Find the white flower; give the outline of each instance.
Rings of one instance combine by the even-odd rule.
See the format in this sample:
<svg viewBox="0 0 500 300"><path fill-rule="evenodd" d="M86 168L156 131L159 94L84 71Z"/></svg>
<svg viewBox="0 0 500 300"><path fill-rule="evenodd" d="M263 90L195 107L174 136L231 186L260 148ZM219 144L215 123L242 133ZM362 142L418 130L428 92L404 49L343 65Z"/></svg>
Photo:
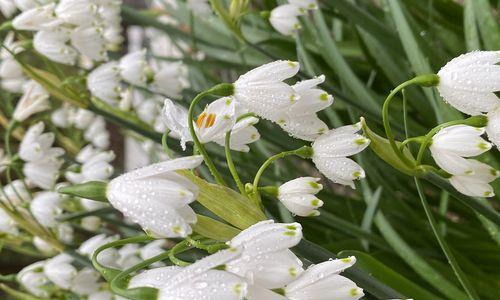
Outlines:
<svg viewBox="0 0 500 300"><path fill-rule="evenodd" d="M66 44L70 38L70 32L68 29L61 27L58 27L45 30L41 30L36 33L33 40L33 45L36 50L40 53L47 57L51 60L64 64L70 65L74 65L78 54L76 50L72 47Z"/></svg>
<svg viewBox="0 0 500 300"><path fill-rule="evenodd" d="M42 133L44 129L44 122L39 122L28 129L21 143L19 150L19 156L26 162L23 167L23 172L29 181L41 188L48 189L53 187L59 174L59 169L63 162L59 157L64 153L64 149L52 147L55 137L53 133Z"/></svg>
<svg viewBox="0 0 500 300"><path fill-rule="evenodd" d="M120 74L124 80L134 85L141 86L146 86L152 79L152 71L149 65L146 60L146 50L142 49L128 54L124 56L120 59Z"/></svg>
<svg viewBox="0 0 500 300"><path fill-rule="evenodd" d="M230 149L237 151L247 152L251 149L247 145L256 141L261 137L258 131L254 126L260 119L253 117L247 117L244 119L239 121L232 127L230 145ZM225 146L225 135L223 136L214 138L214 142L222 146ZM236 111L236 118L242 114Z"/></svg>
<svg viewBox="0 0 500 300"><path fill-rule="evenodd" d="M429 148L434 159L438 166L447 172L454 175L461 175L470 174L472 171L471 167L468 162L464 157L468 157L477 156L487 151L491 148L491 144L480 137L485 131L484 128L480 128L464 125L453 125L455 126L445 127L432 137L432 143Z"/></svg>
<svg viewBox="0 0 500 300"><path fill-rule="evenodd" d="M296 101L300 98L293 88L282 81L293 76L299 71L299 65L297 62L285 61L275 61L256 68L240 76L238 80L234 83L234 98L247 109L266 119L273 121L277 121L284 110L288 108L292 102Z"/></svg>
<svg viewBox="0 0 500 300"><path fill-rule="evenodd" d="M61 22L56 18L54 13L55 3L50 3L39 7L34 7L28 10L24 11L20 14L15 17L12 22L13 27L18 30L31 30L36 31L48 28L57 25Z"/></svg>
<svg viewBox="0 0 500 300"><path fill-rule="evenodd" d="M53 188L59 176L59 170L63 163L63 160L54 157L50 157L40 161L26 162L23 167L23 174L25 175L29 182L43 189L49 189Z"/></svg>
<svg viewBox="0 0 500 300"><path fill-rule="evenodd" d="M80 223L83 229L93 232L99 230L97 229L101 228L102 223L100 218L96 216L88 216L82 218Z"/></svg>
<svg viewBox="0 0 500 300"><path fill-rule="evenodd" d="M139 256L139 245L137 244L127 244L119 249L118 252L119 257L116 261L117 265L119 265L121 269L126 269L131 267L141 262L143 262L142 261Z"/></svg>
<svg viewBox="0 0 500 300"><path fill-rule="evenodd" d="M10 163L10 159L9 158L4 151L4 149L0 148L0 174L6 169L8 164Z"/></svg>
<svg viewBox="0 0 500 300"><path fill-rule="evenodd" d="M166 245L166 241L159 239L161 240L156 240L147 244L140 249L140 256L143 260L147 260L164 252L166 251L162 247Z"/></svg>
<svg viewBox="0 0 500 300"><path fill-rule="evenodd" d="M17 104L13 114L13 118L19 122L24 121L32 115L50 108L49 95L42 86L32 80L27 82L25 86L25 91L23 95Z"/></svg>
<svg viewBox="0 0 500 300"><path fill-rule="evenodd" d="M41 192L36 195L30 205L30 210L33 215L38 222L42 225L46 227L54 227L58 223L56 217L61 214L63 210L61 206L61 200L58 193L54 192L47 191Z"/></svg>
<svg viewBox="0 0 500 300"><path fill-rule="evenodd" d="M342 259L338 259L327 261L311 266L301 274L299 278L285 287L285 295L288 299L299 300L303 300L316 299L320 300L327 299L351 299L356 300L364 296L363 290L356 286L354 282L347 278L338 274L356 262L355 256Z"/></svg>
<svg viewBox="0 0 500 300"><path fill-rule="evenodd" d="M81 26L74 29L71 33L70 40L71 38L71 44L83 55L89 58L94 61L103 61L108 59L107 54L104 37L102 31L104 30L98 26L93 26L85 27Z"/></svg>
<svg viewBox="0 0 500 300"><path fill-rule="evenodd" d="M451 60L438 72L439 80L439 84L437 88L444 100L457 109L467 114L476 115L493 110L500 102L499 98L493 93L500 90L500 66L497 65L500 60L500 51L473 51L459 56Z"/></svg>
<svg viewBox="0 0 500 300"><path fill-rule="evenodd" d="M317 88L317 85L322 83L325 79L324 74L315 78L298 82L292 86L299 96L298 100L293 102L278 122L282 128L294 137L309 141L313 141L319 136L328 131L328 126L317 117L316 113L330 106L333 102L333 97L324 91Z"/></svg>
<svg viewBox="0 0 500 300"><path fill-rule="evenodd" d="M45 126L43 122L38 122L38 123L30 127L27 131L22 141L19 148L19 155L24 161L35 162L49 158L52 158L60 156L64 154L64 150L60 148L53 148L52 145L56 136L52 132L44 133L43 132Z"/></svg>
<svg viewBox="0 0 500 300"><path fill-rule="evenodd" d="M244 230L235 237L228 243L231 247L242 248L242 255L226 263L226 270L246 278L252 282L258 285L269 289L282 287L296 278L303 271L302 266L302 262L288 249L297 245L300 241L302 237L301 225L298 223L276 223L272 220L267 220L255 224Z"/></svg>
<svg viewBox="0 0 500 300"><path fill-rule="evenodd" d="M144 229L159 237L185 237L192 232L189 224L197 222L195 212L187 205L197 199L198 187L184 177L176 173L175 170L190 169L197 167L202 161L202 156L190 156L176 159L155 164L126 173L114 179L108 184L107 193L107 198L113 206L135 222L140 224Z"/></svg>
<svg viewBox="0 0 500 300"><path fill-rule="evenodd" d="M17 276L17 280L29 293L38 297L48 298L50 295L47 288L50 284L49 279L45 276L43 272L45 261L40 261L27 266L20 271Z"/></svg>
<svg viewBox="0 0 500 300"><path fill-rule="evenodd" d="M176 98L180 98L182 90L189 84L187 80L187 70L186 66L181 63L162 62L153 65L155 70L154 74L154 78L152 84L153 89L169 97Z"/></svg>
<svg viewBox="0 0 500 300"><path fill-rule="evenodd" d="M74 277L71 284L71 291L75 293L80 296L85 296L91 294L95 292L99 289L100 285L98 281L101 275L97 271L90 267L86 267L78 272Z"/></svg>
<svg viewBox="0 0 500 300"><path fill-rule="evenodd" d="M488 139L499 148L500 146L500 106L499 106L494 109L488 112L487 116L488 120L488 122L486 128L487 136L488 134Z"/></svg>
<svg viewBox="0 0 500 300"><path fill-rule="evenodd" d="M188 111L183 107L179 105L174 104L172 100L166 98L164 101L164 105L162 111L162 119L167 128L170 130L170 135L175 138L180 139L182 148L185 150L185 145L187 141L192 141L191 136L189 131L188 122Z"/></svg>
<svg viewBox="0 0 500 300"><path fill-rule="evenodd" d="M62 253L46 261L44 268L44 273L50 281L51 281L59 287L66 290L70 288L74 277L75 277L78 271L71 263L73 262L73 258L69 255L65 253Z"/></svg>
<svg viewBox="0 0 500 300"><path fill-rule="evenodd" d="M450 184L461 193L473 197L491 197L495 195L493 189L489 183L493 181L500 176L499 172L490 166L486 164L473 159L466 159L467 162L470 169L470 173L463 175L453 175L449 180Z"/></svg>
<svg viewBox="0 0 500 300"><path fill-rule="evenodd" d="M299 216L317 216L321 213L317 209L323 205L323 201L314 196L317 193L323 188L322 185L317 183L321 179L310 177L300 177L282 184L279 188L278 198L285 206L292 213Z"/></svg>
<svg viewBox="0 0 500 300"><path fill-rule="evenodd" d="M33 244L37 250L41 251L43 254L50 255L55 253L55 249L48 243L43 239L37 236L36 235L33 239Z"/></svg>
<svg viewBox="0 0 500 300"><path fill-rule="evenodd" d="M84 133L84 138L95 146L101 149L106 149L109 145L109 133L106 128L106 124L104 118L99 116L99 117L94 118L92 123L87 127Z"/></svg>
<svg viewBox="0 0 500 300"><path fill-rule="evenodd" d="M206 143L213 140L218 137L223 136L232 128L235 123L235 102L229 96L224 98L221 98L209 104L201 114L197 117L196 123L197 135L201 143Z"/></svg>
<svg viewBox="0 0 500 300"><path fill-rule="evenodd" d="M228 272L214 269L241 255L241 251L234 248L220 251L204 258L184 268L173 266L157 268L145 271L133 277L129 283L128 288L144 287L145 286L159 289L158 300L176 299L210 299L241 300L247 295L247 283L240 277Z"/></svg>
<svg viewBox="0 0 500 300"><path fill-rule="evenodd" d="M11 183L4 186L3 191L0 195L0 200L6 203L11 204L15 206L19 206L23 204L31 202L31 195L23 181L18 179L11 182Z"/></svg>
<svg viewBox="0 0 500 300"><path fill-rule="evenodd" d="M82 243L78 249L77 252L90 258L88 259L91 259L95 251L100 247L104 245L114 241L118 239L118 236L107 236L104 234L100 234L92 237ZM116 251L115 249L107 249L100 253L99 259L106 255L106 252L111 252L109 253Z"/></svg>
<svg viewBox="0 0 500 300"><path fill-rule="evenodd" d="M318 170L331 180L336 183L350 186L355 188L353 180L359 179L365 177L365 172L356 162L346 157L359 153L369 145L370 140L363 136L356 133L361 129L360 123L344 126L331 130L317 138L312 145L313 151L312 159Z"/></svg>
<svg viewBox="0 0 500 300"><path fill-rule="evenodd" d="M56 228L56 236L62 243L69 244L73 242L74 235L74 231L72 226L68 223L67 222L65 223L59 223Z"/></svg>
<svg viewBox="0 0 500 300"><path fill-rule="evenodd" d="M95 21L97 16L98 8L96 1L92 0L61 0L57 6L55 10L56 16L65 22L75 25L88 25Z"/></svg>
<svg viewBox="0 0 500 300"><path fill-rule="evenodd" d="M17 8L15 3L11 0L0 0L0 10L3 16L8 19L12 17L12 15L16 12Z"/></svg>
<svg viewBox="0 0 500 300"><path fill-rule="evenodd" d="M284 35L289 36L295 34L301 27L300 20L299 22L298 16L303 15L304 11L297 6L292 4L287 4L278 6L272 10L270 14L269 21L276 31Z"/></svg>
<svg viewBox="0 0 500 300"><path fill-rule="evenodd" d="M301 8L302 9L308 9L308 10L312 9L316 9L318 8L317 1L315 0L288 0L288 3L295 5Z"/></svg>
<svg viewBox="0 0 500 300"><path fill-rule="evenodd" d="M0 209L0 233L4 234L8 234L13 236L17 236L19 234L19 230L16 225L16 224L10 217L3 209Z"/></svg>
<svg viewBox="0 0 500 300"><path fill-rule="evenodd" d="M67 171L65 175L68 180L73 183L81 183L89 181L105 181L113 174L114 169L109 163L114 160L115 156L114 151L102 151L95 149L90 145L86 145L79 153L76 158L82 165L79 173Z"/></svg>
<svg viewBox="0 0 500 300"><path fill-rule="evenodd" d="M92 95L112 105L118 102L120 98L121 89L120 80L120 71L118 63L114 61L112 61L101 65L95 69L88 75L87 80L87 88L91 91Z"/></svg>
<svg viewBox="0 0 500 300"><path fill-rule="evenodd" d="M30 0L13 0L14 4L15 3L19 10L24 11L25 11L40 5L40 2L43 3L49 2L45 0L44 1Z"/></svg>
<svg viewBox="0 0 500 300"><path fill-rule="evenodd" d="M73 122L75 127L82 130L88 128L92 123L94 120L95 114L90 111L79 107L73 115L70 115L70 121L72 124Z"/></svg>
<svg viewBox="0 0 500 300"><path fill-rule="evenodd" d="M73 113L74 115L74 110L72 106L68 105L64 105L58 109L53 111L51 115L51 120L54 125L61 128L66 128L70 126L72 122L71 117Z"/></svg>

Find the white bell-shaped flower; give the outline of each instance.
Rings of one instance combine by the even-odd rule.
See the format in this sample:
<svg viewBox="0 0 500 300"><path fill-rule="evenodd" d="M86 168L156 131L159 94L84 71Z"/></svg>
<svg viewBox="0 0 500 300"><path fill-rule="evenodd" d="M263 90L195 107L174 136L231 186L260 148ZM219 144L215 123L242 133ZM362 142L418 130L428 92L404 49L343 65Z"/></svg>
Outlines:
<svg viewBox="0 0 500 300"><path fill-rule="evenodd" d="M278 190L278 198L289 211L296 215L305 217L310 216L317 216L321 213L317 209L323 205L323 202L314 195L322 190L323 186L317 182L321 179L310 177L300 177L282 184Z"/></svg>
<svg viewBox="0 0 500 300"><path fill-rule="evenodd" d="M495 195L492 187L489 183L493 181L500 176L500 174L497 170L486 164L473 159L467 159L466 161L470 170L467 174L457 175L453 175L449 180L450 184L461 193L473 197L491 197Z"/></svg>
<svg viewBox="0 0 500 300"><path fill-rule="evenodd" d="M229 97L221 98L211 103L205 109L197 118L196 123L197 135L201 143L206 143L212 141L216 138L224 135L235 125L235 101Z"/></svg>
<svg viewBox="0 0 500 300"><path fill-rule="evenodd" d="M141 258L144 260L151 258L165 252L164 246L165 246L167 241L159 239L161 240L156 240L147 244L141 248L139 253Z"/></svg>
<svg viewBox="0 0 500 300"><path fill-rule="evenodd" d="M500 104L500 99L493 93L500 90L500 67L498 64L500 61L500 51L473 51L462 55L451 60L438 72L439 80L439 84L437 88L444 100L457 109L469 115L476 115L490 111Z"/></svg>
<svg viewBox="0 0 500 300"><path fill-rule="evenodd" d="M70 65L74 65L76 61L78 54L76 50L72 47L67 44L70 38L70 30L66 28L62 27L57 27L45 30L41 30L36 33L33 40L33 45L36 50L51 60L64 64Z"/></svg>
<svg viewBox="0 0 500 300"><path fill-rule="evenodd" d="M19 272L16 277L17 280L23 288L25 288L29 293L38 297L49 298L50 294L47 288L50 287L51 283L49 279L44 275L43 270L45 265L45 261L40 261L27 266L20 271Z"/></svg>
<svg viewBox="0 0 500 300"><path fill-rule="evenodd" d="M242 120L241 120L234 125L231 130L230 149L237 151L246 152L250 150L248 144L252 143L256 141L260 138L260 134L254 125L258 123L259 119L254 117L248 117ZM225 146L225 136L224 136L214 138L214 142L222 146ZM242 114L237 112L236 115L237 117Z"/></svg>
<svg viewBox="0 0 500 300"><path fill-rule="evenodd" d="M71 121L71 116L73 113L73 107L69 105L63 105L63 106L53 111L51 115L51 120L54 125L60 128L67 128L71 125L72 119Z"/></svg>
<svg viewBox="0 0 500 300"><path fill-rule="evenodd" d="M355 257L347 257L349 258L330 260L311 266L303 272L299 278L285 287L285 295L288 299L301 300L318 299L316 300L339 299L348 299L357 300L364 296L363 290L357 286L354 282L347 278L339 275L345 269L352 266L356 261Z"/></svg>
<svg viewBox="0 0 500 300"><path fill-rule="evenodd" d="M284 61L280 60L269 63L256 68L240 76L234 84L234 98L245 108L268 120L277 121L283 110L288 109L289 105L298 100L299 96L292 87L282 81L294 76L300 69L299 63L290 61Z"/></svg>
<svg viewBox="0 0 500 300"><path fill-rule="evenodd" d="M75 25L88 25L94 22L98 15L98 1L92 0L61 0L57 6L55 10L55 15L66 23L69 23Z"/></svg>
<svg viewBox="0 0 500 300"><path fill-rule="evenodd" d="M485 132L485 128L478 128L466 125L453 125L455 126L445 127L432 137L432 143L429 148L434 159L438 166L447 172L454 175L463 175L472 173L471 167L467 160L463 157L468 157L477 156L487 151L491 148L491 144L480 137Z"/></svg>
<svg viewBox="0 0 500 300"><path fill-rule="evenodd" d="M299 16L304 14L304 10L297 6L292 4L286 4L275 7L270 13L269 21L275 30L284 35L289 36L294 34L302 27L298 18Z"/></svg>
<svg viewBox="0 0 500 300"><path fill-rule="evenodd" d="M302 226L298 223L276 223L272 220L267 220L255 224L244 230L230 241L227 243L232 247L242 248L243 251L241 256L226 263L226 270L246 278L252 282L258 285L269 289L282 287L296 278L303 271L302 267L302 263L289 249L299 243L302 237Z"/></svg>
<svg viewBox="0 0 500 300"><path fill-rule="evenodd" d="M101 218L100 218L96 216L86 216L88 217L83 217L80 222L80 225L86 230L91 232L95 232L101 228L102 223Z"/></svg>
<svg viewBox="0 0 500 300"><path fill-rule="evenodd" d="M0 233L9 235L16 236L19 234L19 230L16 224L10 217L3 209L0 209Z"/></svg>
<svg viewBox="0 0 500 300"><path fill-rule="evenodd" d="M90 145L88 145L82 149L76 158L82 164L80 172L71 172L69 171L65 173L65 177L72 183L81 183L89 181L106 181L113 173L114 169L110 162L114 160L115 156L114 151L102 151L95 149Z"/></svg>
<svg viewBox="0 0 500 300"><path fill-rule="evenodd" d="M37 250L41 251L44 254L49 255L53 255L56 251L52 246L43 239L37 236L36 235L33 239L33 244Z"/></svg>
<svg viewBox="0 0 500 300"><path fill-rule="evenodd" d="M155 164L126 173L114 179L108 184L107 195L109 202L126 216L142 226L146 230L159 237L184 237L191 234L192 230L189 224L196 223L196 213L187 205L197 198L198 188L191 181L175 172L176 170L191 169L200 165L202 161L202 156L190 156L176 159Z"/></svg>
<svg viewBox="0 0 500 300"><path fill-rule="evenodd" d="M350 186L354 189L354 180L360 179L365 177L365 172L356 162L346 157L359 153L369 145L370 140L363 136L356 133L362 128L359 122L355 124L344 126L331 130L317 138L312 145L313 151L312 159L318 170L331 180L336 183Z"/></svg>
<svg viewBox="0 0 500 300"><path fill-rule="evenodd" d="M4 186L3 191L0 195L0 199L2 202L11 204L15 206L20 206L31 201L31 195L29 191L23 181L18 179L13 181L10 183Z"/></svg>
<svg viewBox="0 0 500 300"><path fill-rule="evenodd" d="M93 26L85 27L81 26L74 29L71 33L70 39L73 47L75 48L83 55L94 61L104 61L108 58L105 44L105 40L103 34L103 29L98 26Z"/></svg>
<svg viewBox="0 0 500 300"><path fill-rule="evenodd" d="M154 74L154 78L152 84L152 88L156 91L165 95L176 99L181 97L181 93L184 88L189 85L187 78L187 69L185 65L181 63L177 62L160 62L153 65L155 71Z"/></svg>
<svg viewBox="0 0 500 300"><path fill-rule="evenodd" d="M321 89L317 88L318 85L324 82L326 76L322 75L315 78L298 82L292 86L299 96L299 100L294 101L278 122L282 128L294 137L309 141L313 141L319 136L327 132L329 127L317 117L316 113L330 106L333 102L333 97Z"/></svg>
<svg viewBox="0 0 500 300"><path fill-rule="evenodd" d="M78 272L76 268L72 265L73 259L71 256L65 253L62 253L48 260L47 261L44 267L44 273L50 281L51 281L59 287L68 290L71 286L74 278Z"/></svg>
<svg viewBox="0 0 500 300"><path fill-rule="evenodd" d="M106 128L106 124L103 117L99 116L99 117L94 118L92 123L87 127L84 133L84 138L95 146L100 149L106 149L109 145L109 133Z"/></svg>
<svg viewBox="0 0 500 300"><path fill-rule="evenodd" d="M146 59L146 50L142 49L128 54L124 56L120 59L120 74L124 80L131 84L139 86L145 86L152 81L152 71Z"/></svg>
<svg viewBox="0 0 500 300"><path fill-rule="evenodd" d="M31 80L32 81L27 82L24 88L25 92L17 104L13 114L13 117L16 121L21 122L27 119L32 115L50 108L49 95L45 89L35 81Z"/></svg>
<svg viewBox="0 0 500 300"><path fill-rule="evenodd" d="M98 290L102 283L99 283L100 275L95 269L88 267L78 271L74 277L71 284L70 290L75 293L81 297L83 297L93 293Z"/></svg>
<svg viewBox="0 0 500 300"><path fill-rule="evenodd" d="M54 11L56 3L50 3L45 5L37 7L34 7L23 12L15 17L12 22L13 27L18 30L29 30L36 31L46 29L51 27L56 26L62 22L56 18Z"/></svg>
<svg viewBox="0 0 500 300"><path fill-rule="evenodd" d="M44 191L46 192L41 192L35 195L30 205L30 210L33 215L38 222L42 225L46 227L53 227L58 224L56 217L61 214L63 210L61 206L61 201L60 197L58 193L49 191Z"/></svg>
<svg viewBox="0 0 500 300"><path fill-rule="evenodd" d="M25 161L39 161L48 158L56 157L60 156L64 154L64 150L60 148L56 148L52 147L55 137L54 133L50 132L46 133L43 133L45 126L43 122L39 122L29 128L26 133L21 142L19 149L19 157Z"/></svg>
<svg viewBox="0 0 500 300"><path fill-rule="evenodd" d="M83 242L78 249L77 252L87 257L91 258L95 251L100 247L106 244L117 240L119 236L107 236L104 234L100 234L92 237ZM101 257L106 256L106 252L111 253L116 251L116 249L111 248L105 250L100 253L99 258L99 262L103 258ZM113 255L108 255L111 256Z"/></svg>
<svg viewBox="0 0 500 300"><path fill-rule="evenodd" d="M191 265L181 268L174 266L164 267L147 270L133 277L129 283L128 288L147 287L157 288L159 290L158 297L159 300L175 299L198 299L215 300L219 299L232 300L243 300L247 293L247 284L244 279L229 272L218 270L214 270L214 268L221 266L241 255L241 249L230 248L216 253L199 260Z"/></svg>
<svg viewBox="0 0 500 300"><path fill-rule="evenodd" d="M118 63L114 61L112 61L101 65L95 69L88 75L87 80L87 86L90 91L92 95L106 102L111 105L115 104L119 101L122 88L120 82L121 79L120 74L120 69Z"/></svg>
<svg viewBox="0 0 500 300"><path fill-rule="evenodd" d="M486 125L486 130L488 137L488 138L492 143L496 145L497 149L500 147L500 106L497 106L496 108L488 112L487 116L488 120L487 127Z"/></svg>
<svg viewBox="0 0 500 300"><path fill-rule="evenodd" d="M288 3L295 5L301 8L301 9L308 10L317 9L318 7L317 1L315 0L288 0Z"/></svg>
<svg viewBox="0 0 500 300"><path fill-rule="evenodd" d="M8 19L12 17L12 15L16 12L17 8L15 3L11 0L1 0L0 3L0 11L4 17Z"/></svg>
<svg viewBox="0 0 500 300"><path fill-rule="evenodd" d="M59 176L59 171L61 167L64 162L63 160L55 157L50 157L43 160L39 161L26 162L23 167L23 173L26 177L29 182L43 189L52 189L54 186Z"/></svg>
<svg viewBox="0 0 500 300"><path fill-rule="evenodd" d="M87 128L92 124L95 117L95 114L88 110L81 108L79 108L73 112L70 116L70 123L74 124L75 127L82 130Z"/></svg>

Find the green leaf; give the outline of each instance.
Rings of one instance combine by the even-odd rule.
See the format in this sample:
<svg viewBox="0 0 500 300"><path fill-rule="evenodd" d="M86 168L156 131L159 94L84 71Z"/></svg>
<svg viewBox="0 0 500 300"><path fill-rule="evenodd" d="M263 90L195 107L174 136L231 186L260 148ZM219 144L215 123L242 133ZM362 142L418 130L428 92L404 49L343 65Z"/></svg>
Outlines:
<svg viewBox="0 0 500 300"><path fill-rule="evenodd" d="M196 223L192 225L193 230L197 233L209 238L219 241L227 241L231 239L241 231L231 226L215 220L209 217L204 216L198 214Z"/></svg>
<svg viewBox="0 0 500 300"><path fill-rule="evenodd" d="M344 250L337 255L341 258L345 258L349 256L356 256L356 262L355 266L369 274L375 278L382 281L387 282L389 286L406 296L408 298L430 300L432 299L437 300L442 298L429 292L425 289L414 283L410 280L385 265L367 253L351 250Z"/></svg>
<svg viewBox="0 0 500 300"><path fill-rule="evenodd" d="M220 185L210 183L195 175L187 171L177 171L181 174L185 176L198 186L199 190L199 194L197 201L220 218L234 226L240 229L245 229L254 224L267 218L260 209L261 208L255 206L252 201L231 189Z"/></svg>
<svg viewBox="0 0 500 300"><path fill-rule="evenodd" d="M417 171L407 166L393 151L388 140L378 135L371 130L367 125L363 117L361 121L363 131L366 137L370 139L370 147L380 158L393 167L398 170L408 175L413 176L418 175ZM414 162L415 160L408 149L404 148L403 154L411 161ZM401 143L397 142L395 143L399 146Z"/></svg>
<svg viewBox="0 0 500 300"><path fill-rule="evenodd" d="M474 9L479 28L484 45L487 50L496 50L500 49L500 28L499 24L495 18L492 13L494 9L490 6L490 2L487 0L473 0Z"/></svg>
<svg viewBox="0 0 500 300"><path fill-rule="evenodd" d="M398 31L404 49L412 67L416 75L431 74L433 71L429 63L428 59L421 50L417 40L403 11L403 3L397 0L387 0L391 15ZM424 89L424 93L425 93L429 102L433 108L437 119L440 123L447 120L460 119L461 115L457 111L452 109L437 97L433 90L428 89Z"/></svg>
<svg viewBox="0 0 500 300"><path fill-rule="evenodd" d="M464 3L464 33L466 46L468 51L477 50L481 49L477 22L475 12L474 3L477 0L465 0Z"/></svg>

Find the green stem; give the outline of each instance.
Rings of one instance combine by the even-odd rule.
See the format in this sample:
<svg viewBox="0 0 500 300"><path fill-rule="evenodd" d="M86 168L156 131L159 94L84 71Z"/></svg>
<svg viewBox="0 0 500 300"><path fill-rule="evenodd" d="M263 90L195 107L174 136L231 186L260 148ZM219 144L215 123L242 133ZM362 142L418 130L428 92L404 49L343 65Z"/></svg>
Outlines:
<svg viewBox="0 0 500 300"><path fill-rule="evenodd" d="M166 129L163 135L162 136L162 146L164 150L168 157L172 158L173 157L173 153L172 152L168 146L167 141L168 135L170 131L169 129Z"/></svg>
<svg viewBox="0 0 500 300"><path fill-rule="evenodd" d="M433 136L443 128L455 125L468 125L470 126L481 127L485 126L487 122L487 118L484 116L478 115L480 116L474 116L464 120L456 120L444 123L439 125L435 127L426 134L418 152L416 162L418 166L421 163L425 150L430 144Z"/></svg>
<svg viewBox="0 0 500 300"><path fill-rule="evenodd" d="M259 169L254 179L252 189L253 189L252 193L255 195L259 194L258 193L258 185L261 177L264 172L268 166L269 166L275 161L281 158L283 158L290 155L297 155L305 158L306 157L310 157L312 154L312 148L308 147L309 146L305 146L298 149L287 151L282 152L268 158Z"/></svg>
<svg viewBox="0 0 500 300"><path fill-rule="evenodd" d="M232 84L224 84L224 83L215 86L208 90L202 92L197 95L192 101L189 108L188 113L188 120L189 130L193 140L195 146L203 157L206 164L212 174L216 180L218 184L222 185L227 186L227 185L215 166L203 145L198 138L194 126L194 109L199 102L206 96L213 94L225 96L232 95L234 89Z"/></svg>
<svg viewBox="0 0 500 300"><path fill-rule="evenodd" d="M17 125L18 124L16 120L12 119L9 123L9 124L5 133L4 141L6 153L10 159L12 156L10 141L10 138L12 134L13 131Z"/></svg>
<svg viewBox="0 0 500 300"><path fill-rule="evenodd" d="M424 194L422 186L419 179L415 177L414 179L420 199L428 220L432 230L440 246L455 274L458 279L468 295L470 299L476 300L480 299L477 293L471 284L463 271L460 267L447 243L440 233L435 219L433 215L430 207L428 203Z"/></svg>
<svg viewBox="0 0 500 300"><path fill-rule="evenodd" d="M232 129L226 133L225 138L225 152L226 158L228 165L229 170L241 194L247 197L248 197L248 195L242 182L237 171L232 158L230 144ZM252 113L246 113L237 118L236 123L248 117L252 117L255 115Z"/></svg>
<svg viewBox="0 0 500 300"><path fill-rule="evenodd" d="M386 135L391 147L393 151L399 158L405 164L410 167L414 167L414 163L409 160L399 149L395 141L394 135L390 126L389 115L389 107L391 102L396 94L408 86L415 84L427 86L430 85L435 85L439 81L439 77L434 74L424 75L418 76L412 79L402 83L393 90L391 92L386 99L383 105L382 111L383 123Z"/></svg>
<svg viewBox="0 0 500 300"><path fill-rule="evenodd" d="M187 239L175 245L171 250L168 255L168 257L172 263L178 266L184 267L190 265L190 263L186 262L175 257L176 254L181 252L184 251L189 248L188 243L190 244L192 242ZM194 244L192 245L196 247Z"/></svg>

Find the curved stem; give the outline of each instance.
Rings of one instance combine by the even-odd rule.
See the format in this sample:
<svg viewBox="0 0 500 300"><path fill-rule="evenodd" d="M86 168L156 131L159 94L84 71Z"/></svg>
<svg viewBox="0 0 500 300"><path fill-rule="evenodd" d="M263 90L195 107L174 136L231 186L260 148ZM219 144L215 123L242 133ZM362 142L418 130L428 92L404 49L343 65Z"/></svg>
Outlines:
<svg viewBox="0 0 500 300"><path fill-rule="evenodd" d="M400 158L400 160L408 166L413 168L414 163L409 160L399 149L395 141L393 132L390 126L389 115L389 106L395 95L406 87L414 84L423 85L432 85L436 84L439 80L438 76L434 74L430 74L428 75L424 75L418 76L412 79L402 83L393 90L391 92L386 99L383 105L382 111L383 123L386 135L391 147L396 155Z"/></svg>
<svg viewBox="0 0 500 300"><path fill-rule="evenodd" d="M232 129L226 133L225 138L225 152L226 158L228 165L229 170L241 194L247 197L248 197L248 195L242 182L237 171L232 158L230 145L232 130ZM249 117L253 117L255 115L252 113L247 113L238 117L235 123L235 124L244 119Z"/></svg>
<svg viewBox="0 0 500 300"><path fill-rule="evenodd" d="M172 152L168 146L167 141L168 135L170 131L169 129L166 129L163 135L162 136L162 146L164 150L168 157L172 158L173 157Z"/></svg>
<svg viewBox="0 0 500 300"><path fill-rule="evenodd" d="M415 177L414 179L420 199L428 220L432 230L441 248L454 272L456 276L465 290L470 299L480 299L477 293L471 284L463 271L460 267L446 241L443 237L442 237L433 214L424 194L422 186L419 179Z"/></svg>
<svg viewBox="0 0 500 300"><path fill-rule="evenodd" d="M404 141L400 143L399 147L398 147L400 151L403 151L404 147L408 144L412 142L417 143L422 143L424 141L425 137L423 136L417 136L419 137L414 137L405 139Z"/></svg>
<svg viewBox="0 0 500 300"><path fill-rule="evenodd" d="M298 149L287 151L282 152L268 158L259 169L254 179L252 188L253 190L253 194L256 195L258 194L258 185L261 177L264 172L268 166L269 166L275 161L281 158L283 158L289 155L296 155L304 157L308 157L311 156L311 150L313 150L309 147L305 146Z"/></svg>
<svg viewBox="0 0 500 300"><path fill-rule="evenodd" d="M178 266L184 267L190 265L190 263L181 260L174 256L177 254L190 248L187 243L192 243L187 239L183 241L175 245L171 250L168 255L168 257L172 263ZM197 247L194 245L193 245L193 246Z"/></svg>
<svg viewBox="0 0 500 300"><path fill-rule="evenodd" d="M16 122L14 119L10 121L6 131L5 134L4 141L6 153L10 159L12 156L11 150L10 139L11 135L17 124L17 120Z"/></svg>
<svg viewBox="0 0 500 300"><path fill-rule="evenodd" d="M192 101L189 108L188 113L188 120L189 130L194 143L196 148L200 153L202 155L207 166L214 177L218 184L222 185L227 186L227 185L218 171L214 164L203 145L198 138L194 126L193 118L194 113L194 109L199 102L206 96L211 94L212 92L217 86L213 88L202 92L197 95Z"/></svg>

